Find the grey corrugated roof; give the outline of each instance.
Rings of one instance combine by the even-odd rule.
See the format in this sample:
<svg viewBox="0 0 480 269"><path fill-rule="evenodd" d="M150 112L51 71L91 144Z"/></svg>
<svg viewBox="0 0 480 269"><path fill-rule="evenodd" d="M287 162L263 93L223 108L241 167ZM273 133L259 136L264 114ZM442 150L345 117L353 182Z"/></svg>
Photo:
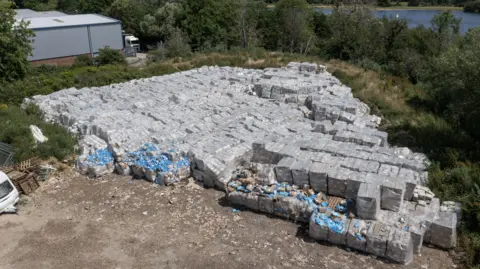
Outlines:
<svg viewBox="0 0 480 269"><path fill-rule="evenodd" d="M17 9L15 19L18 20L24 19L24 20L32 18L43 17L53 17L68 16L67 14L57 11L48 11L38 12L28 9Z"/></svg>
<svg viewBox="0 0 480 269"><path fill-rule="evenodd" d="M82 14L80 15L68 15L64 16L42 17L28 18L24 20L30 21L28 28L32 29L53 28L70 27L74 26L89 25L93 25L115 23L120 21L96 14Z"/></svg>

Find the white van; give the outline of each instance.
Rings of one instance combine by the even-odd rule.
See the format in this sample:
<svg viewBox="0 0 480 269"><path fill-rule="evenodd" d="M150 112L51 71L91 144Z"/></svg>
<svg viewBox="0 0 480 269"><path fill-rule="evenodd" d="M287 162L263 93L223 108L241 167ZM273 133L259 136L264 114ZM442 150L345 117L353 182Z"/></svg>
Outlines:
<svg viewBox="0 0 480 269"><path fill-rule="evenodd" d="M19 193L18 191L10 180L6 174L0 171L0 213L7 212L16 212L16 209L14 205L19 201Z"/></svg>

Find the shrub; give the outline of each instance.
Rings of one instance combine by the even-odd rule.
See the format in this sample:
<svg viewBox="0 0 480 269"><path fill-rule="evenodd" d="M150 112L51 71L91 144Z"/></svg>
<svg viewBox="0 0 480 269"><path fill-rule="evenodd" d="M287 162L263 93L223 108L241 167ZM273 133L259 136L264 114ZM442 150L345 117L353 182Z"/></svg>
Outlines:
<svg viewBox="0 0 480 269"><path fill-rule="evenodd" d="M171 58L176 57L182 57L187 56L190 52L191 54L191 49L187 41L187 39L185 35L180 29L176 28L175 29L170 38L166 41L165 46L165 47L167 51L167 56Z"/></svg>
<svg viewBox="0 0 480 269"><path fill-rule="evenodd" d="M95 61L98 65L119 64L124 64L126 63L124 55L120 51L112 49L108 47L106 47L102 49L99 49L99 53L97 57L95 57Z"/></svg>
<svg viewBox="0 0 480 269"><path fill-rule="evenodd" d="M93 65L93 60L87 55L79 55L81 56L77 56L73 65L74 67L78 67L91 66Z"/></svg>
<svg viewBox="0 0 480 269"><path fill-rule="evenodd" d="M162 43L159 47L153 50L150 50L148 53L148 58L153 62L157 62L165 60L168 58L168 52L166 48L165 48L163 44Z"/></svg>

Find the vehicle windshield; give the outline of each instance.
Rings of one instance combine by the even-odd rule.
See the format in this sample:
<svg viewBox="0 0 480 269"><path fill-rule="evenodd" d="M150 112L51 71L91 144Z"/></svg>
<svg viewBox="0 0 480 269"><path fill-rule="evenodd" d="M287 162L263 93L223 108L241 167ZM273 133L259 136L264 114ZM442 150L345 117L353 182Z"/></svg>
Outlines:
<svg viewBox="0 0 480 269"><path fill-rule="evenodd" d="M5 182L0 183L0 199L4 198L5 197L11 192L13 191L13 187L8 180L4 181Z"/></svg>
<svg viewBox="0 0 480 269"><path fill-rule="evenodd" d="M139 41L137 40L132 40L130 43L133 45L138 45L139 43Z"/></svg>

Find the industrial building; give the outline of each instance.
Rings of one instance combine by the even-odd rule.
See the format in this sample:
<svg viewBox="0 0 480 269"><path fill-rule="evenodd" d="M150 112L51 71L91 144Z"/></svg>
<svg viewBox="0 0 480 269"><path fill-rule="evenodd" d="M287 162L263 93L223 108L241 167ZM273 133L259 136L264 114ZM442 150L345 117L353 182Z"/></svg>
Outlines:
<svg viewBox="0 0 480 269"><path fill-rule="evenodd" d="M24 20L29 22L28 28L33 30L36 36L32 38L33 44L33 49L32 54L28 59L35 65L40 65L44 64L64 66L73 64L77 56L86 55L93 57L97 54L100 48L108 47L119 50L123 49L122 30L122 26L120 21L100 15L92 14L68 15L57 11L37 12L27 9L18 9L16 16L17 21Z"/></svg>

